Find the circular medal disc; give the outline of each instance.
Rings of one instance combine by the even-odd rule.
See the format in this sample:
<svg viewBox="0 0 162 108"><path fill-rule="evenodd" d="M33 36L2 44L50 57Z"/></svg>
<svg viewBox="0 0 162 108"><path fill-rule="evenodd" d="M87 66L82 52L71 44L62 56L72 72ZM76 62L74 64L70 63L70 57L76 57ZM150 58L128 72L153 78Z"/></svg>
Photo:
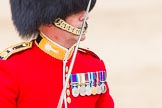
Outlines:
<svg viewBox="0 0 162 108"><path fill-rule="evenodd" d="M97 91L97 94L101 94L102 92L101 88L98 84L96 87Z"/></svg>
<svg viewBox="0 0 162 108"><path fill-rule="evenodd" d="M107 89L106 90L106 86L103 82L100 86L103 94L104 93L105 93Z"/></svg>
<svg viewBox="0 0 162 108"><path fill-rule="evenodd" d="M86 87L84 85L80 87L79 92L81 96L85 96L86 94Z"/></svg>
<svg viewBox="0 0 162 108"><path fill-rule="evenodd" d="M77 87L74 87L72 90L72 94L74 97L78 97L79 95L79 91Z"/></svg>
<svg viewBox="0 0 162 108"><path fill-rule="evenodd" d="M87 84L86 89L86 95L89 96L92 94L92 90L89 84L88 86Z"/></svg>
<svg viewBox="0 0 162 108"><path fill-rule="evenodd" d="M92 86L92 94L95 95L97 94L97 91L95 86Z"/></svg>

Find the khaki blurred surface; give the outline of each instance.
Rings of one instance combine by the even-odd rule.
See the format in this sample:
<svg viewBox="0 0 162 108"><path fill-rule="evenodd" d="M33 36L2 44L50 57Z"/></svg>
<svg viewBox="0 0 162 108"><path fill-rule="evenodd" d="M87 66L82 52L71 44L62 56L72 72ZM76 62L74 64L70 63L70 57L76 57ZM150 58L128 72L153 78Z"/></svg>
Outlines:
<svg viewBox="0 0 162 108"><path fill-rule="evenodd" d="M80 45L88 47L97 53L105 62L108 72L108 79L110 88L110 92L115 102L115 108L162 108L162 101L161 103L162 95L162 32L162 1L160 0L98 0L97 5L93 11L90 15L89 26L89 31L87 36L87 40ZM12 23L11 18L9 5L8 0L3 0L5 1L1 1L0 8L1 6L0 13L0 51L7 47L21 41L18 37L18 35Z"/></svg>

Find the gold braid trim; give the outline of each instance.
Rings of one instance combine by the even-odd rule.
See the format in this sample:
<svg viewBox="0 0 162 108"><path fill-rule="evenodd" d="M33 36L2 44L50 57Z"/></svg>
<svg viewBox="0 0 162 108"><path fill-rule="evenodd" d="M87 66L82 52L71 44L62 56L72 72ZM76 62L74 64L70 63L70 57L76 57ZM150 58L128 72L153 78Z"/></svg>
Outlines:
<svg viewBox="0 0 162 108"><path fill-rule="evenodd" d="M0 53L0 59L5 60L6 60L12 55L15 53L25 50L32 47L32 42L24 42L17 44L6 49Z"/></svg>

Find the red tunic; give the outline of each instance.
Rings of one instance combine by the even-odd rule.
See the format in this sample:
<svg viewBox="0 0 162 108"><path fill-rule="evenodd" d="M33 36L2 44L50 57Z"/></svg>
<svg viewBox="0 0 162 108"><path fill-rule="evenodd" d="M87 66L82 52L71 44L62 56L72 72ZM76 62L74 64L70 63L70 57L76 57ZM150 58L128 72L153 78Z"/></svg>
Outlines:
<svg viewBox="0 0 162 108"><path fill-rule="evenodd" d="M38 44L33 41L29 43L31 44L30 48L26 49L27 50L17 52L16 54L12 54L7 60L0 60L0 108L56 108L58 103L63 86L63 60L54 57L41 49ZM106 93L87 96L82 96L74 97L71 92L72 92L72 88L68 86L66 95L68 108L114 108L114 104L109 92L108 85ZM72 73L73 74L102 71L106 71L104 64L99 58L89 51L84 50L82 51L78 51L75 63L73 68ZM67 62L66 66L68 67L70 63L71 59L71 54ZM62 107L64 108L64 103Z"/></svg>

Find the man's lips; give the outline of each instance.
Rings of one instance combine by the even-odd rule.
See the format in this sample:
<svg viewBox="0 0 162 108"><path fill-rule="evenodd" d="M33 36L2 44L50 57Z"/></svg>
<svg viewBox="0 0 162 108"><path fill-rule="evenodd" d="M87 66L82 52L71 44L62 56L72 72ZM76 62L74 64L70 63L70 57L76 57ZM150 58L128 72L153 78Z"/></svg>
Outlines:
<svg viewBox="0 0 162 108"><path fill-rule="evenodd" d="M88 23L86 21L84 28L85 32L88 28ZM82 27L78 27L78 29L82 29Z"/></svg>

